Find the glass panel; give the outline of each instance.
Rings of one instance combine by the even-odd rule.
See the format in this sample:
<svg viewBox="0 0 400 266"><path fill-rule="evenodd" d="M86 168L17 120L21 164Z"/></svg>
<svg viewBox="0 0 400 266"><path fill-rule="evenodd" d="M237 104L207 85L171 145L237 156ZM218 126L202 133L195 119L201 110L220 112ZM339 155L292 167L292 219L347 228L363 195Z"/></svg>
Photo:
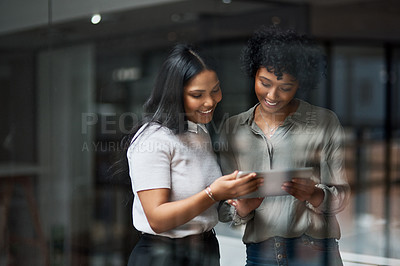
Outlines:
<svg viewBox="0 0 400 266"><path fill-rule="evenodd" d="M388 241L389 245L385 253L389 255L386 256L393 258L399 258L398 252L400 243L399 244L400 238L400 209L397 203L400 202L400 188L398 180L397 185L393 186L391 192L389 201L393 204L390 205L390 218L389 233L388 237L390 238ZM397 179L399 176L399 168L397 165Z"/></svg>
<svg viewBox="0 0 400 266"><path fill-rule="evenodd" d="M348 143L346 154L346 168L353 195L350 206L342 213L338 215L342 230L341 249L344 253L352 253L382 257L400 258L392 250L398 244L396 238L392 237L396 232L393 222L395 215L395 203L398 198L398 181L391 184L386 183L386 180L394 179L396 175L397 156L397 146L398 140L394 128L390 128L393 139L388 141L385 127L386 97L386 79L384 49L376 47L342 46L333 46L332 70L333 108L346 126ZM393 88L393 97L398 97L398 88ZM391 170L386 169L388 160ZM397 118L396 111L391 113ZM396 81L392 85L397 86ZM389 159L387 149L391 157ZM389 179L385 178L389 174Z"/></svg>
<svg viewBox="0 0 400 266"><path fill-rule="evenodd" d="M393 110L392 115L393 119L392 124L395 129L394 133L396 138L400 138L400 105L398 104L400 101L400 49L398 46L394 47L393 48L393 54L392 63L391 68L392 66L391 80L390 80L392 87L392 95L393 93L392 104Z"/></svg>
<svg viewBox="0 0 400 266"><path fill-rule="evenodd" d="M141 234L133 228L131 215L132 197L129 178L125 175L113 177L110 169L120 151L119 143L122 137L141 115L143 104L149 95L159 68L172 45L178 42L186 42L209 48L207 52L217 60L224 98L215 117L213 135L218 135L220 123L223 119L248 109L256 103L251 81L240 71L239 55L248 37L258 25L275 23L285 27L294 27L303 32L309 32L313 22L312 8L308 5L278 1L175 1L160 0L120 1L55 1L51 0L25 1L3 0L0 4L0 197L0 265L114 265L126 265L130 252ZM347 44L332 46L332 84L322 83L321 89L308 95L309 101L320 106L331 105L345 126L347 140L346 169L353 191L350 206L338 215L343 235L340 245L343 252L398 258L400 213L397 205L399 201L400 121L400 48L392 46L393 126L392 139L390 143L392 183L385 184L386 142L384 128L385 118L384 47ZM222 265L243 265L245 260L245 247L241 241L244 229L220 223L216 227L222 250ZM90 22L95 12L102 16L99 24ZM328 84L332 90L332 100L327 91ZM329 42L334 43L336 37L329 37ZM388 185L391 193L386 195Z"/></svg>
<svg viewBox="0 0 400 266"><path fill-rule="evenodd" d="M340 219L342 231L342 238L340 242L341 251L346 252L379 256L385 256L384 244L385 242L383 213L383 187L374 187L370 189L362 191L357 191L356 198L352 198L351 204L346 212L340 215L340 217L347 216L345 219ZM356 208L357 201L362 201L364 206L364 211L355 215L350 213ZM350 212L346 215L344 214Z"/></svg>
<svg viewBox="0 0 400 266"><path fill-rule="evenodd" d="M335 46L332 50L332 73L333 109L344 124L363 126L376 126L383 125L384 121L384 111L385 93L383 79L384 64L383 49L381 48L352 46Z"/></svg>

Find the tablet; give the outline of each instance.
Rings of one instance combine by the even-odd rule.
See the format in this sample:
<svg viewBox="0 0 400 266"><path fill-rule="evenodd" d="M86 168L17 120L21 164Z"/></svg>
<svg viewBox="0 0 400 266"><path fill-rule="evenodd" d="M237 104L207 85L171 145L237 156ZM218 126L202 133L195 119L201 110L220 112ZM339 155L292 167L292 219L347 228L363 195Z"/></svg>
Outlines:
<svg viewBox="0 0 400 266"><path fill-rule="evenodd" d="M299 168L284 170L272 170L263 172L259 172L255 171L257 178L264 178L264 182L262 186L258 188L255 192L250 193L238 198L252 198L272 196L289 195L286 191L282 190L281 187L283 183L289 181L293 178L311 178L313 171L313 167L307 167L305 168ZM252 173L251 171L239 171L237 178L239 178L247 174Z"/></svg>

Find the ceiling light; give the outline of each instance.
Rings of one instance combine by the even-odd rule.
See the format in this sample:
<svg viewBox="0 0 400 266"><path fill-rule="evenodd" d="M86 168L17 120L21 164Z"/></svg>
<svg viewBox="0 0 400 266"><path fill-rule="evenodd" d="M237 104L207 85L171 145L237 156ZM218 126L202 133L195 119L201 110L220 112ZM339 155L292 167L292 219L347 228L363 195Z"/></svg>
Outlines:
<svg viewBox="0 0 400 266"><path fill-rule="evenodd" d="M91 19L91 23L93 24L97 24L100 23L101 19L101 15L99 14L94 14Z"/></svg>

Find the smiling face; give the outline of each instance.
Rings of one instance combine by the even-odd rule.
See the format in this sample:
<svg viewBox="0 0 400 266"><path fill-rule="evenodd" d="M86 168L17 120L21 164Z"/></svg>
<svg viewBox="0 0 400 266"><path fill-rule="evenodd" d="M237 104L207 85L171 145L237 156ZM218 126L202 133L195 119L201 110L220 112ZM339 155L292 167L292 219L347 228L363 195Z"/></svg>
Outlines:
<svg viewBox="0 0 400 266"><path fill-rule="evenodd" d="M288 74L283 73L282 79L278 80L276 76L272 73L268 71L265 67L258 68L255 78L255 92L260 104L261 109L263 113L273 115L283 115L285 118L291 111L291 106L290 104L294 97L299 86L298 81L292 76Z"/></svg>
<svg viewBox="0 0 400 266"><path fill-rule="evenodd" d="M212 119L214 111L216 106L222 99L222 95L218 78L215 72L210 70L204 70L190 80L184 88L183 96L184 100L184 107L187 118L189 120L196 123L200 123L204 124L209 123Z"/></svg>

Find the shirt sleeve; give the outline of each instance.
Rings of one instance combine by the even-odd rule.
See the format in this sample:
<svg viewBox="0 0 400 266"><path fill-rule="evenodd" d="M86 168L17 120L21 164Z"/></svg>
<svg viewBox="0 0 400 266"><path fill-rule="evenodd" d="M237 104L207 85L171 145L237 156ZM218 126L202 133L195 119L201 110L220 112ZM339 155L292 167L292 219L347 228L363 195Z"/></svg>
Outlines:
<svg viewBox="0 0 400 266"><path fill-rule="evenodd" d="M238 169L238 164L232 149L233 149L232 145L231 134L228 133L232 132L232 130L229 122L230 120L229 118L223 125L223 129L221 132L219 139L219 144L220 149L218 153L221 168L222 172L224 175L229 174Z"/></svg>
<svg viewBox="0 0 400 266"><path fill-rule="evenodd" d="M310 203L306 203L308 207L319 213L331 214L333 215L343 210L349 202L350 192L350 187L348 184L344 166L345 154L344 150L345 138L344 130L335 116L334 115L330 124L328 138L324 146L321 155L320 168L321 182L315 186L321 188L324 192L324 201L315 209Z"/></svg>
<svg viewBox="0 0 400 266"><path fill-rule="evenodd" d="M220 149L218 155L221 168L223 175L229 174L238 169L238 165L235 158L231 144L233 142L228 139L231 137L228 132L231 132L230 123L229 124L230 118L223 124L223 129L221 132L219 139ZM233 225L238 225L242 224L247 223L248 220L241 220L240 217L236 213L234 207L225 202L221 202L218 208L218 213L219 221L226 223L231 221Z"/></svg>
<svg viewBox="0 0 400 266"><path fill-rule="evenodd" d="M127 155L129 167L129 171L132 183L132 188L135 192L152 189L163 188L171 188L171 182L170 171L172 149L170 139L171 137L168 133L167 129L161 128L153 129L155 128L150 127L138 137L128 150Z"/></svg>
<svg viewBox="0 0 400 266"><path fill-rule="evenodd" d="M225 201L224 201L222 202L221 202L218 208L219 221L224 222L231 222L232 225L236 226L245 224L249 221L254 217L254 211L250 212L246 217L242 217L237 214L235 207L232 206Z"/></svg>

